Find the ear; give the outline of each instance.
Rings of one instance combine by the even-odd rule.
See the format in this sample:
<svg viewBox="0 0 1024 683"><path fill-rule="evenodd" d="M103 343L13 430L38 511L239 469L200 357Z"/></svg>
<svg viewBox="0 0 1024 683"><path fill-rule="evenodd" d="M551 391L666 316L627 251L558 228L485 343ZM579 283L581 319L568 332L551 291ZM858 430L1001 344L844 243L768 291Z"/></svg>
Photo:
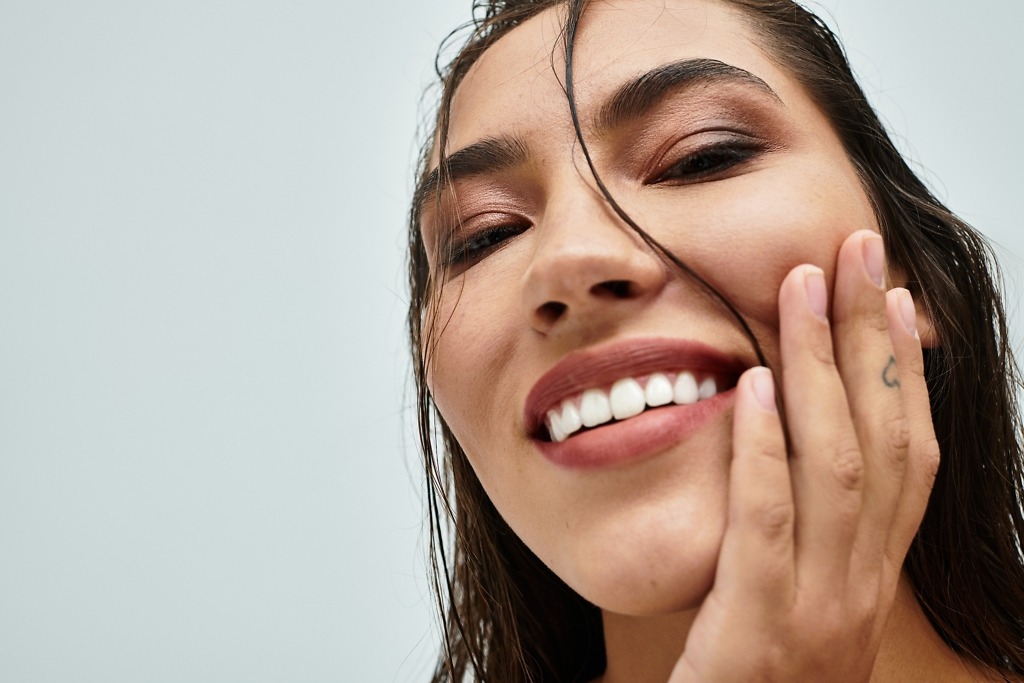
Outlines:
<svg viewBox="0 0 1024 683"><path fill-rule="evenodd" d="M923 348L936 348L940 346L938 332L931 319L925 310L920 292L920 282L910 282L900 267L889 268L889 287L903 287L909 290L913 296L916 312L916 321L918 334Z"/></svg>

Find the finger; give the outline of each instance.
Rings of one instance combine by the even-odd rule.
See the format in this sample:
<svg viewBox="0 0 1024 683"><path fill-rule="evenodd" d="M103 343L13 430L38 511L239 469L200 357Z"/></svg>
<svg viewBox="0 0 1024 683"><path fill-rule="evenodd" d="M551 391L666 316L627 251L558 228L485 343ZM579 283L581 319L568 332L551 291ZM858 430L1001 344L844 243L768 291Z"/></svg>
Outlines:
<svg viewBox="0 0 1024 683"><path fill-rule="evenodd" d="M770 625L790 610L794 586L793 537L794 512L785 441L775 401L775 390L771 370L758 366L743 373L736 388L733 427L733 456L731 460L727 523L719 556L713 589L705 599L689 632L685 649L670 678L670 683L686 683L712 680L746 680L734 674L744 666L725 645L739 638L749 643L751 634L771 633Z"/></svg>
<svg viewBox="0 0 1024 683"><path fill-rule="evenodd" d="M832 310L833 336L837 365L845 390L864 465L862 506L850 566L851 579L869 602L876 602L880 575L879 569L903 483L909 442L908 425L893 346L891 341L884 289L884 249L880 235L866 230L855 233L846 240L838 253Z"/></svg>
<svg viewBox="0 0 1024 683"><path fill-rule="evenodd" d="M894 351L908 424L909 446L903 487L899 496L887 544L886 554L890 564L898 572L923 517L940 462L940 452L934 429L924 369L922 348L916 329L916 313L911 293L905 289L899 288L888 292L887 308L891 341Z"/></svg>
<svg viewBox="0 0 1024 683"><path fill-rule="evenodd" d="M792 448L791 472L796 515L796 568L798 585L811 602L821 598L808 591L843 591L848 572L849 559L861 504L863 464L843 384L836 367L829 322L826 317L827 291L823 271L813 266L799 266L784 279L779 297L781 350L786 417Z"/></svg>
<svg viewBox="0 0 1024 683"><path fill-rule="evenodd" d="M793 553L794 509L785 441L775 401L775 387L771 371L761 366L745 371L737 385L733 432L733 458L731 463L727 526L716 572L715 592L731 596L742 595L744 609L777 613L779 604L788 604L792 592L794 573Z"/></svg>

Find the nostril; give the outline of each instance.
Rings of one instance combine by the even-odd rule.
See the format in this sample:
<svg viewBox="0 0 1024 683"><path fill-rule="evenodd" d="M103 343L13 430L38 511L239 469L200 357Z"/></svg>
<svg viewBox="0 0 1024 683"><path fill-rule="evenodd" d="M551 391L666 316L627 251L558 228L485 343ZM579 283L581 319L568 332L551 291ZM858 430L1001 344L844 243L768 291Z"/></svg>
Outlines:
<svg viewBox="0 0 1024 683"><path fill-rule="evenodd" d="M610 295L614 298L618 298L622 299L631 297L633 293L633 286L631 282L627 280L611 280L599 283L591 287L591 293L596 296Z"/></svg>
<svg viewBox="0 0 1024 683"><path fill-rule="evenodd" d="M563 303L555 301L550 301L540 306L537 310L537 314L543 322L550 325L556 322L564 314L567 309L567 305Z"/></svg>

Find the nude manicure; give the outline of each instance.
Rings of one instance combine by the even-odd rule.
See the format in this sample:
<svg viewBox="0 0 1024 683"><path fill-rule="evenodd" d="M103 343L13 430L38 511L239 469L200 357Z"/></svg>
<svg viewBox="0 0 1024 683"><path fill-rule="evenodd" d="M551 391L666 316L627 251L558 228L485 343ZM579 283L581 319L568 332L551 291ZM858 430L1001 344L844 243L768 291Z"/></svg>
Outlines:
<svg viewBox="0 0 1024 683"><path fill-rule="evenodd" d="M827 321L826 311L827 307L827 291L823 273L819 268L809 267L804 271L805 288L809 306L816 316L823 320Z"/></svg>
<svg viewBox="0 0 1024 683"><path fill-rule="evenodd" d="M862 255L867 273L878 287L882 287L884 280L884 267L885 263L884 248L882 238L877 235L872 235L864 238L862 245Z"/></svg>
<svg viewBox="0 0 1024 683"><path fill-rule="evenodd" d="M777 412L777 408L775 400L775 391L773 375L768 368L761 367L753 370L751 374L751 387L758 404L764 409L770 412Z"/></svg>
<svg viewBox="0 0 1024 683"><path fill-rule="evenodd" d="M902 289L898 291L898 303L903 321L909 333L914 337L919 339L916 324L916 311L912 296L909 291Z"/></svg>

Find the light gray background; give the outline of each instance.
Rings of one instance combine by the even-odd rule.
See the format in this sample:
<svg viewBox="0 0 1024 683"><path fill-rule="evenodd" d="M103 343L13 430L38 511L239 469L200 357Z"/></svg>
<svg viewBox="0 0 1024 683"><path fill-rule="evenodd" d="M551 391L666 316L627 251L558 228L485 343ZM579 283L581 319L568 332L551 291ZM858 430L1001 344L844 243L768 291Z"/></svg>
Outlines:
<svg viewBox="0 0 1024 683"><path fill-rule="evenodd" d="M470 0L372 2L197 0L171 2L0 0L0 681L165 682L422 681L435 645L421 557L419 484L410 429L403 323L402 242L420 94L439 38L468 15ZM1001 245L1010 279L1021 279L1022 117L1023 7L1014 0L921 3L884 0L828 0L866 88L942 198Z"/></svg>

